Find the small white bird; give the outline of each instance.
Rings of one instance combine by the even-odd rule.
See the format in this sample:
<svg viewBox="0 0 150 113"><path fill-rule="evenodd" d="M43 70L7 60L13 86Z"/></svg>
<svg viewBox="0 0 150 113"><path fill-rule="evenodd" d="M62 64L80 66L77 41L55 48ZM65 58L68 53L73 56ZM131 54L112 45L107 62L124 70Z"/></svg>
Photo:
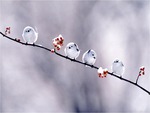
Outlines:
<svg viewBox="0 0 150 113"><path fill-rule="evenodd" d="M116 74L120 75L121 78L124 73L125 69L125 68L122 62L123 61L120 61L117 59L113 62L112 67L112 72Z"/></svg>
<svg viewBox="0 0 150 113"><path fill-rule="evenodd" d="M79 51L78 45L72 42L68 43L65 49L64 48L65 54L66 56L72 59L76 59L79 55L80 53L80 49Z"/></svg>
<svg viewBox="0 0 150 113"><path fill-rule="evenodd" d="M33 44L37 41L38 37L38 35L37 31L33 30L35 29L29 26L28 26L24 28L22 35L23 38L26 43Z"/></svg>
<svg viewBox="0 0 150 113"><path fill-rule="evenodd" d="M97 56L95 51L90 49L91 50L88 50L83 54L82 59L83 63L91 65L95 65L94 64L96 60L96 58Z"/></svg>

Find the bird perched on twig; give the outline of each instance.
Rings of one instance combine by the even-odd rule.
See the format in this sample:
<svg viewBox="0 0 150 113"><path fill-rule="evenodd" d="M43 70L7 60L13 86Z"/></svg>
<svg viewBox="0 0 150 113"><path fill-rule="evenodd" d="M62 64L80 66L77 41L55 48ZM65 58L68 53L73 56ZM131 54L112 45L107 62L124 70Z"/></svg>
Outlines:
<svg viewBox="0 0 150 113"><path fill-rule="evenodd" d="M33 44L37 41L38 37L38 35L37 31L33 30L35 29L29 26L28 26L24 28L22 35L23 38L26 43Z"/></svg>
<svg viewBox="0 0 150 113"><path fill-rule="evenodd" d="M78 45L73 42L69 42L71 43L68 43L64 50L65 51L65 55L70 58L72 59L76 59L79 55L80 53L80 49L79 51Z"/></svg>
<svg viewBox="0 0 150 113"><path fill-rule="evenodd" d="M125 68L122 62L123 61L121 61L117 59L113 62L112 67L112 72L116 74L120 75L121 78L124 73L125 69Z"/></svg>
<svg viewBox="0 0 150 113"><path fill-rule="evenodd" d="M83 54L82 59L83 63L91 65L95 65L94 64L96 60L96 58L97 56L95 51L90 49L91 50L88 50Z"/></svg>

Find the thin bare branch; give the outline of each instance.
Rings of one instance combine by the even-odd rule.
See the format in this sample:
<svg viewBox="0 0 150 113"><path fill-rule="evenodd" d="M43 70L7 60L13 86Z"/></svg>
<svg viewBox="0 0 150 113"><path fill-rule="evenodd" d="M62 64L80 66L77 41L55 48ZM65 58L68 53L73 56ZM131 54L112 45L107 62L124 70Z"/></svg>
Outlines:
<svg viewBox="0 0 150 113"><path fill-rule="evenodd" d="M0 33L1 35L6 38L21 44L24 45L28 46L37 47L45 50L48 51L52 52L51 49L48 48L38 44L30 44L22 42L19 40L19 41L16 39L10 37L1 32ZM136 86L141 89L145 92L149 94L150 96L150 91L149 91L138 84L137 85L137 81L135 82L133 82L125 78L121 77L120 76L110 72L108 72L108 74L121 80L129 83L135 86ZM73 62L80 63L78 64L86 65L94 69L98 70L99 68L97 66L86 64L78 60L74 59L72 59L61 54L55 51L54 52L55 54L61 57L72 61Z"/></svg>

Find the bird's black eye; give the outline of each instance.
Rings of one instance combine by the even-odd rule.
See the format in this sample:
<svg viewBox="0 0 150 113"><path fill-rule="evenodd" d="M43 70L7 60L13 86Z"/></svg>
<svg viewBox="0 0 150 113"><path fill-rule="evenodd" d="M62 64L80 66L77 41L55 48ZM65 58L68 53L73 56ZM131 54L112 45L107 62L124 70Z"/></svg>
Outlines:
<svg viewBox="0 0 150 113"><path fill-rule="evenodd" d="M27 31L30 32L32 30L30 29Z"/></svg>
<svg viewBox="0 0 150 113"><path fill-rule="evenodd" d="M117 63L120 62L118 61L120 60L117 60L113 62Z"/></svg>
<svg viewBox="0 0 150 113"><path fill-rule="evenodd" d="M26 29L26 32L30 32L31 30L32 29L28 29L27 31Z"/></svg>
<svg viewBox="0 0 150 113"><path fill-rule="evenodd" d="M68 48L71 49L71 47Z"/></svg>

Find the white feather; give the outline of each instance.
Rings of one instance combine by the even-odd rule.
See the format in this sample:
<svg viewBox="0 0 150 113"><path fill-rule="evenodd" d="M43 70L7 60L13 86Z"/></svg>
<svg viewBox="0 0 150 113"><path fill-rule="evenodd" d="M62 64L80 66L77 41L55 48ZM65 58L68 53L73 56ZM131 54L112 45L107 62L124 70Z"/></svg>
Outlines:
<svg viewBox="0 0 150 113"><path fill-rule="evenodd" d="M123 61L115 60L112 65L112 72L121 76L124 74L125 68L122 62Z"/></svg>
<svg viewBox="0 0 150 113"><path fill-rule="evenodd" d="M80 49L79 51L78 45L72 42L70 42L70 44L69 42L64 50L65 54L65 55L72 59L76 59L79 55L80 53Z"/></svg>
<svg viewBox="0 0 150 113"><path fill-rule="evenodd" d="M89 64L90 65L94 65L94 64L96 60L96 56L97 58L96 52L93 50L88 50L83 54L82 59L83 63Z"/></svg>
<svg viewBox="0 0 150 113"><path fill-rule="evenodd" d="M25 27L23 31L22 36L25 42L28 43L32 44L36 42L38 38L38 33L34 30L35 29L29 26L28 26L26 27Z"/></svg>

